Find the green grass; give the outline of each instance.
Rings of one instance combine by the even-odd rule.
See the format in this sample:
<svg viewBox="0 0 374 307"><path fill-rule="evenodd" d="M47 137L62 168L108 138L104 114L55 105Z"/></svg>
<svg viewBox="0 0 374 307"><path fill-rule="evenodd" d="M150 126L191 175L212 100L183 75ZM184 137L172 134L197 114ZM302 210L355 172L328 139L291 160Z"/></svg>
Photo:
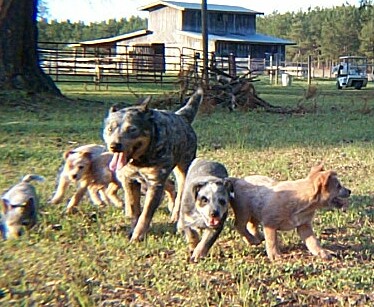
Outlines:
<svg viewBox="0 0 374 307"><path fill-rule="evenodd" d="M47 203L54 190L57 171L62 162L62 153L68 148L93 142L102 143L101 137L103 121L109 107L113 102L136 101L135 97L124 86L110 86L109 91L90 88L84 89L83 85L58 84L63 93L69 97L70 101L48 97L31 96L24 93L1 93L0 120L0 192L4 191L26 174L32 172L45 176L48 181L35 184L40 197L40 214L38 226L18 240L0 242L0 306L240 306L324 306L368 306L373 304L373 221L374 152L373 148L374 114L374 85L362 90L336 90L333 81L317 81L317 96L308 100L303 99L306 88L305 82L295 80L291 87L272 86L264 79L254 85L262 98L275 105L295 106L301 103L308 112L304 114L284 115L266 113L260 110L249 112L218 110L211 114L199 114L193 125L198 135L198 156L217 160L225 164L232 176L255 174L268 175L281 180L303 178L308 172L310 167L323 160L327 167L337 171L343 184L353 190L349 209L345 212L339 210L318 212L314 221L314 227L322 245L337 255L330 261L324 261L310 255L294 231L281 234L284 257L281 262L269 263L263 245L253 247L247 246L234 229L232 211L224 230L207 258L196 264L187 263L187 248L184 238L174 232L174 226L168 223L168 212L164 203L157 211L149 234L143 243L130 244L127 238L130 223L119 210L113 207L97 208L84 199L77 214L67 216L63 214L64 205L51 205ZM174 87L133 85L132 90L143 95L169 93Z"/></svg>

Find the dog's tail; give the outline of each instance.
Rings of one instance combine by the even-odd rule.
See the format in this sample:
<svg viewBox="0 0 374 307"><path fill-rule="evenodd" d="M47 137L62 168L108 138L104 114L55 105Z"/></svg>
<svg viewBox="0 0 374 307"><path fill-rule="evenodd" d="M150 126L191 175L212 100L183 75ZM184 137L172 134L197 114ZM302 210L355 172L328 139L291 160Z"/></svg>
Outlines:
<svg viewBox="0 0 374 307"><path fill-rule="evenodd" d="M42 182L46 179L44 177L39 175L33 174L29 174L25 176L24 176L21 181L24 182L30 182L34 180L37 181Z"/></svg>
<svg viewBox="0 0 374 307"><path fill-rule="evenodd" d="M175 113L185 118L188 123L192 123L198 111L199 106L201 103L203 99L203 88L199 87L196 92L192 95L188 101L185 106L184 106Z"/></svg>

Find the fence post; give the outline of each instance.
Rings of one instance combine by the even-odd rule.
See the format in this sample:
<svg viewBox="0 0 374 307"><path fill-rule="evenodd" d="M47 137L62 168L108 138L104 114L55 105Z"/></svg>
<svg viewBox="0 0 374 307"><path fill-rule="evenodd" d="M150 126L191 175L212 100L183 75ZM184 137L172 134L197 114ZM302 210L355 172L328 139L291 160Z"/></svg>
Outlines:
<svg viewBox="0 0 374 307"><path fill-rule="evenodd" d="M209 75L212 76L214 75L215 70L217 67L216 57L215 52L211 52L210 65L210 71Z"/></svg>
<svg viewBox="0 0 374 307"><path fill-rule="evenodd" d="M269 73L270 84L273 84L273 56L270 56L269 60L269 64L270 68Z"/></svg>
<svg viewBox="0 0 374 307"><path fill-rule="evenodd" d="M312 62L311 58L312 59L311 55L308 55L308 85L312 84L311 83L311 75L312 67L311 62Z"/></svg>
<svg viewBox="0 0 374 307"><path fill-rule="evenodd" d="M229 75L232 77L236 77L237 74L236 69L236 63L235 56L232 52L231 54L230 52L228 61L229 67Z"/></svg>
<svg viewBox="0 0 374 307"><path fill-rule="evenodd" d="M279 53L275 54L276 65L275 72L275 83L277 86L279 82L278 82L279 80L278 79L279 75L278 77L279 73L279 59L278 54Z"/></svg>

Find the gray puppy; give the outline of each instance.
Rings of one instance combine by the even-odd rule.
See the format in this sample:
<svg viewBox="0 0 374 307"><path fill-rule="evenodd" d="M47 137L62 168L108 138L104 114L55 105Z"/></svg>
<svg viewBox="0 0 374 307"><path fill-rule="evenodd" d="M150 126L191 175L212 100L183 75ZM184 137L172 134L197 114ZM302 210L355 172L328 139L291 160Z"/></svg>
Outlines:
<svg viewBox="0 0 374 307"><path fill-rule="evenodd" d="M217 239L223 228L227 217L230 200L233 196L233 190L232 185L228 178L228 173L224 165L217 162L202 160L204 159L195 159L188 170L185 186L182 196L180 217L178 223L178 229L184 233L188 243L191 254L191 261L196 261L200 258L205 257L211 247ZM200 241L200 231L202 235Z"/></svg>
<svg viewBox="0 0 374 307"><path fill-rule="evenodd" d="M43 177L38 175L28 174L17 184L10 189L1 197L2 201L0 227L0 231L2 234L3 239L15 238L19 237L22 233L24 225L28 229L36 224L37 216L37 211L38 201L35 188L29 183L34 180L39 181L44 181Z"/></svg>

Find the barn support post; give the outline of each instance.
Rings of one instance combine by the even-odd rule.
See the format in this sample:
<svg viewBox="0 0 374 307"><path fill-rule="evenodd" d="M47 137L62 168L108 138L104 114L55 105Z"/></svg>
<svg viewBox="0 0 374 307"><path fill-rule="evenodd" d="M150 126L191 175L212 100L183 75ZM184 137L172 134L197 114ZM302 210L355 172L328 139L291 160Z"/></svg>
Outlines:
<svg viewBox="0 0 374 307"><path fill-rule="evenodd" d="M208 35L207 18L208 20L207 11L207 0L202 0L201 8L202 28L203 56L203 82L208 89L209 85L208 63L209 59L208 58Z"/></svg>

